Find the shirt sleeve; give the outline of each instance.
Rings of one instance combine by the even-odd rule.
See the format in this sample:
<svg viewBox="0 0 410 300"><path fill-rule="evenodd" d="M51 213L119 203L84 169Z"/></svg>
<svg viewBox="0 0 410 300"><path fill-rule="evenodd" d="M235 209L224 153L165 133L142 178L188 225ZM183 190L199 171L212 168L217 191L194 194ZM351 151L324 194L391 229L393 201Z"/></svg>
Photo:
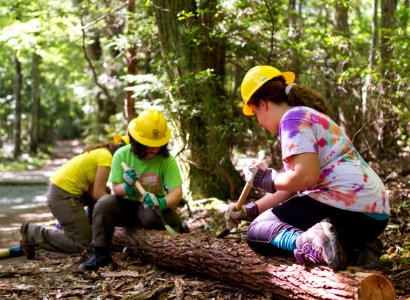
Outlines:
<svg viewBox="0 0 410 300"><path fill-rule="evenodd" d="M97 167L111 167L112 159L112 155L111 153L108 149L104 148L100 148L102 149L97 149L99 150L97 154Z"/></svg>
<svg viewBox="0 0 410 300"><path fill-rule="evenodd" d="M310 118L310 114L305 111L296 111L288 113L281 123L280 132L280 136L282 152L282 158L285 162L291 156L296 154L307 153L318 153L317 141L314 133L315 128Z"/></svg>
<svg viewBox="0 0 410 300"><path fill-rule="evenodd" d="M121 151L117 150L114 155L112 159L111 169L109 177L109 181L112 183L122 183L123 181L123 170L121 164L124 160L123 155L123 151Z"/></svg>
<svg viewBox="0 0 410 300"><path fill-rule="evenodd" d="M173 156L169 156L165 161L164 166L163 164L164 183L170 190L182 185L182 180L179 168L175 158Z"/></svg>

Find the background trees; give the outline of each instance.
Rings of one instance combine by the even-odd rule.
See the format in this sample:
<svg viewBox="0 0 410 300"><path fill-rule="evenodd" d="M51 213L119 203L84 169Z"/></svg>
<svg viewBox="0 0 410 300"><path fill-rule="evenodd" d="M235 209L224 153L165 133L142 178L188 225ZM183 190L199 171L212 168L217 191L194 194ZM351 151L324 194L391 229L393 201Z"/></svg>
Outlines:
<svg viewBox="0 0 410 300"><path fill-rule="evenodd" d="M241 178L235 170L236 158L250 156L271 157L271 164L277 164L279 153L276 140L257 129L256 121L242 116L239 86L245 72L256 64L271 64L282 70L294 70L297 74L297 82L312 87L326 96L333 108L333 116L344 128L365 157L379 159L408 150L409 134L405 129L409 119L409 91L408 26L409 12L408 1L387 0L349 1L284 1L244 0L233 1L215 0L148 1L132 0L124 2L114 0L96 1L49 1L5 0L0 8L0 59L0 142L3 146L2 157L37 151L38 147L56 139L82 137L90 141L110 137L113 131L125 130L126 122L148 105L157 106L164 110L174 127L174 148L186 173L187 191L193 197L234 198L242 188Z"/></svg>

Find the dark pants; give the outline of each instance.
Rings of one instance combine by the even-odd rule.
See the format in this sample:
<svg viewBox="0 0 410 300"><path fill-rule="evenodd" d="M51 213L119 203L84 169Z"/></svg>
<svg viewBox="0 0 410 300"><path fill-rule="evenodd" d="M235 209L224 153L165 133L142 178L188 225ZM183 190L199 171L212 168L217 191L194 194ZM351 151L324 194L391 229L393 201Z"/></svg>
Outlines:
<svg viewBox="0 0 410 300"><path fill-rule="evenodd" d="M95 205L94 209L92 226L93 230L92 239L92 244L97 247L107 247L111 244L111 240L114 232L115 227L140 227L152 229L164 229L164 226L160 219L151 208L147 207L146 208L139 202L130 200L112 195L108 195L101 198ZM177 213L172 209L167 209L163 211L163 216L166 222L176 231L180 231L181 220Z"/></svg>
<svg viewBox="0 0 410 300"><path fill-rule="evenodd" d="M350 211L336 208L326 205L307 196L296 196L270 210L266 211L260 215L250 224L247 235L247 239L250 246L256 251L266 255L272 255L278 253L277 247L270 244L274 237L284 230L289 229L295 230L301 232L305 231L328 216L338 233L341 244L349 256L353 255L354 251L375 240L384 230L389 220L377 220L367 216L363 213Z"/></svg>

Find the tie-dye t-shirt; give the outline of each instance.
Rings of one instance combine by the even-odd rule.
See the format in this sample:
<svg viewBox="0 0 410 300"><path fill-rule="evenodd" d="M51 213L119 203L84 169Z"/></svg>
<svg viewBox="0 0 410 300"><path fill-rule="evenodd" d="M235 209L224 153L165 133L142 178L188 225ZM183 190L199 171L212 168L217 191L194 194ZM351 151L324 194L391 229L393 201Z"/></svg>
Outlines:
<svg viewBox="0 0 410 300"><path fill-rule="evenodd" d="M279 133L285 170L289 170L293 167L286 161L290 156L302 153L317 153L320 166L320 177L318 183L308 190L302 192L316 200L331 206L347 210L368 213L389 214L390 210L385 188L379 177L361 157L358 153L349 139L337 124L326 115L308 107L298 106L287 111L281 120Z"/></svg>

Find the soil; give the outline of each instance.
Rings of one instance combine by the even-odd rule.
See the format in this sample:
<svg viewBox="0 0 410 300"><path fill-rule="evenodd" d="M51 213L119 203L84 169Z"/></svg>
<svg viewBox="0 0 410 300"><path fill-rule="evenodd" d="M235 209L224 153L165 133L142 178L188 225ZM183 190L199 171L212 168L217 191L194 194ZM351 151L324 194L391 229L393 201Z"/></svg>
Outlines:
<svg viewBox="0 0 410 300"><path fill-rule="evenodd" d="M238 286L234 286L227 282L216 281L212 279L190 274L170 272L159 268L132 256L125 250L113 252L114 265L95 272L82 273L77 271L79 263L83 260L83 255L69 255L50 252L43 250L37 251L35 260L28 260L24 257L9 258L0 260L0 299L7 299L193 299L272 299L267 295L260 294L256 291L245 290ZM383 243L383 255L377 268L390 278L396 290L399 300L410 299L410 165L408 161L409 157L405 157L398 160L391 160L378 163L372 163L372 167L384 178L389 191L392 212L388 227L385 232L380 238ZM181 214L186 220L191 232L200 231L205 231L211 234L216 234L224 228L223 209L210 199L196 201L188 207L178 208ZM246 225L240 229L242 236L246 229ZM57 147L57 152L62 153ZM67 147L64 143L61 147Z"/></svg>

